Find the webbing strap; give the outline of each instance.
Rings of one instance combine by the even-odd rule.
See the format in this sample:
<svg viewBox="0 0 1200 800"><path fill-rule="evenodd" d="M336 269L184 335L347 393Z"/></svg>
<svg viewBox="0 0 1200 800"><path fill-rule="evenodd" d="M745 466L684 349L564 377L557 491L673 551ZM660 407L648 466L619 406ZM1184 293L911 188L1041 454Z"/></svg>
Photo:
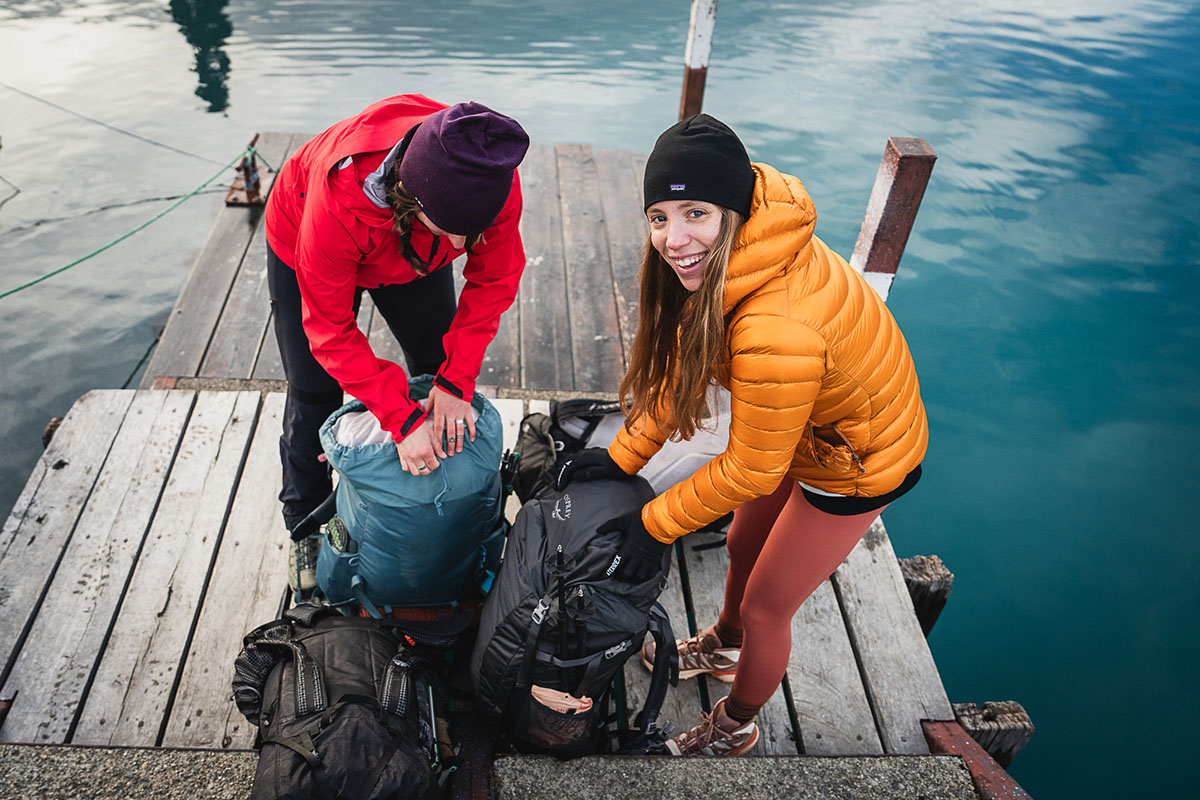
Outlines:
<svg viewBox="0 0 1200 800"><path fill-rule="evenodd" d="M394 735L393 735L385 751L363 784L360 790L354 800L366 800L377 783L383 771L387 766L398 749L398 743Z"/></svg>
<svg viewBox="0 0 1200 800"><path fill-rule="evenodd" d="M540 599L531 616L532 623L527 630L523 650L522 658L517 677L517 685L525 686L530 684L530 675L537 652L536 644L541 630L541 625L550 608L551 598L549 592Z"/></svg>
<svg viewBox="0 0 1200 800"><path fill-rule="evenodd" d="M366 592L363 581L360 575L356 574L351 577L351 589L352 593L366 612L374 619L382 619L382 616L375 604L371 601Z"/></svg>
<svg viewBox="0 0 1200 800"><path fill-rule="evenodd" d="M649 732L656 724L667 690L668 684L678 685L678 654L669 618L659 603L655 602L650 610L648 627L655 643L655 657L650 686L642 709L635 719L635 726L645 732Z"/></svg>
<svg viewBox="0 0 1200 800"><path fill-rule="evenodd" d="M296 739L268 735L262 738L263 743L274 743L290 749L303 757L310 768L313 779L324 800L340 800L326 780L321 771L322 762L309 733L305 731Z"/></svg>
<svg viewBox="0 0 1200 800"><path fill-rule="evenodd" d="M403 717L409 709L409 701L411 694L411 664L395 655L389 662L386 670L380 703L384 711L398 717Z"/></svg>
<svg viewBox="0 0 1200 800"><path fill-rule="evenodd" d="M304 645L295 640L288 643L293 653L295 679L294 683L296 714L301 717L324 710L327 706L320 665L308 653Z"/></svg>

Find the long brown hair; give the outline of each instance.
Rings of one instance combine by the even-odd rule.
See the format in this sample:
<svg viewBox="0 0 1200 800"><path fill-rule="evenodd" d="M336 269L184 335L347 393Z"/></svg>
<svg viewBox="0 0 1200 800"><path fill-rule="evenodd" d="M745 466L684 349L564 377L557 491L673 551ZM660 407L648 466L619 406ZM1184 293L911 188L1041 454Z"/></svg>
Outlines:
<svg viewBox="0 0 1200 800"><path fill-rule="evenodd" d="M398 176L400 159L397 158L395 166L389 174L389 179L385 182L386 196L393 215L393 228L400 236L402 243L402 252L405 259L417 274L423 276L428 273L431 262L420 257L412 246L410 241L413 220L421 209L420 203L404 187ZM469 254L473 252L472 248L483 239L483 233L467 236L464 249Z"/></svg>
<svg viewBox="0 0 1200 800"><path fill-rule="evenodd" d="M641 270L639 321L628 370L619 387L621 407L626 416L626 427L632 431L638 420L647 415L659 422L673 424L678 438L691 439L706 414L706 389L715 375L725 345L726 323L724 308L724 291L729 259L744 216L722 206L722 222L701 285L695 292L688 292L648 238Z"/></svg>

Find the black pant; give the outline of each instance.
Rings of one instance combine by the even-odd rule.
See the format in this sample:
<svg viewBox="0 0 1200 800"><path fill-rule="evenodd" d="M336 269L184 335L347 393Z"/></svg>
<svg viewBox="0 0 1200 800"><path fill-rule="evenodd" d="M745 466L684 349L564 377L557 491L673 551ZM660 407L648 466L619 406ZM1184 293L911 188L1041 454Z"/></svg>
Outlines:
<svg viewBox="0 0 1200 800"><path fill-rule="evenodd" d="M326 419L343 404L343 389L314 358L302 327L300 294L295 272L268 247L268 283L276 336L288 385L280 447L284 481L280 494L285 522L289 530L327 497L333 489L327 467L317 459L322 452L318 431ZM403 349L409 374L436 373L446 358L441 340L455 315L456 299L452 269L450 265L408 283L389 285L367 290L384 320ZM363 288L355 292L354 310L357 314ZM408 387L396 387L396 391L406 391Z"/></svg>

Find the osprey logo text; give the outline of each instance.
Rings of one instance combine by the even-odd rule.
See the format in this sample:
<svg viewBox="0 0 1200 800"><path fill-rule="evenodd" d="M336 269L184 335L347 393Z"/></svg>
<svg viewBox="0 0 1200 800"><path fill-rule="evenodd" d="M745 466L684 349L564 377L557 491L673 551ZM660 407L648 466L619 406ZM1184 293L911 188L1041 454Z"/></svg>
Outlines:
<svg viewBox="0 0 1200 800"><path fill-rule="evenodd" d="M552 513L552 517L560 521L565 521L569 520L572 510L572 504L570 493L561 496L556 502Z"/></svg>
<svg viewBox="0 0 1200 800"><path fill-rule="evenodd" d="M606 576L610 578L619 567L622 561L621 555L617 554L606 571Z"/></svg>

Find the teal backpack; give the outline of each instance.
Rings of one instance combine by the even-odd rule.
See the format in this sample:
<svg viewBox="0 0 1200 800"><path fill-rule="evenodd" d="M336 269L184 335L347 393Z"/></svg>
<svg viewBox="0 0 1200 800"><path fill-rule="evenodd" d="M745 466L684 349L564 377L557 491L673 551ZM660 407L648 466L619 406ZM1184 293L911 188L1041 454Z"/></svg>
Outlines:
<svg viewBox="0 0 1200 800"><path fill-rule="evenodd" d="M336 411L323 425L319 434L328 462L338 475L335 516L329 520L317 565L317 584L330 604L360 603L375 616L379 606L437 606L457 603L487 580L489 569L495 568L504 539L501 475L502 423L498 411L478 392L471 401L477 416L475 441L465 441L462 452L441 461L440 467L427 476L415 476L401 469L395 445L387 435L372 444L341 444L334 430L341 418L367 409L357 400ZM410 380L410 398L424 400L433 384L430 375Z"/></svg>

